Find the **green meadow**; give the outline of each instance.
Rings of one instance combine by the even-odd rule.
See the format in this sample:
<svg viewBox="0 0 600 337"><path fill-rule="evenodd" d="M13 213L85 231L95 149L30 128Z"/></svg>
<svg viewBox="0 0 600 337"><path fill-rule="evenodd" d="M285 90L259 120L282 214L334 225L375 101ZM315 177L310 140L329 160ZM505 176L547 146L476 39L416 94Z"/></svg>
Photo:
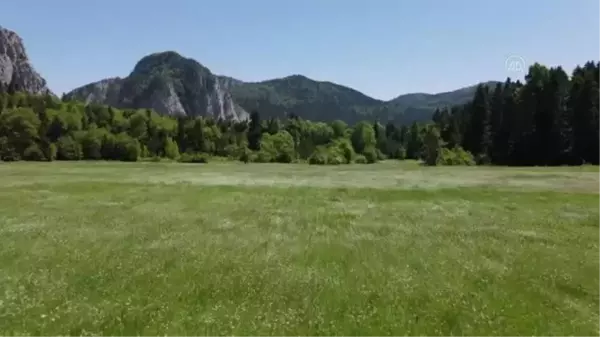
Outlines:
<svg viewBox="0 0 600 337"><path fill-rule="evenodd" d="M250 164L219 162L206 164L86 162L0 163L0 335L501 335L599 335L599 175L597 167L519 168L473 167L422 167L413 162L389 162L370 165L315 166L303 164Z"/></svg>

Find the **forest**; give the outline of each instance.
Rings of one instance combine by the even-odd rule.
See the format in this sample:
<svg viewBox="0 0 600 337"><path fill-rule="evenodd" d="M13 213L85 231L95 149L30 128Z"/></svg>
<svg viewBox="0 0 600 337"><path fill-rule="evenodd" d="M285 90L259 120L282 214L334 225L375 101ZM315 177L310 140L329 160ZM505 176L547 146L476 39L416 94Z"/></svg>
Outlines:
<svg viewBox="0 0 600 337"><path fill-rule="evenodd" d="M170 159L185 162L206 162L215 156L250 162L306 162L313 164L373 163L385 159L417 159L428 165L467 165L484 164L518 166L599 164L599 62L590 62L577 66L569 76L562 67L547 67L537 63L531 66L523 81L509 79L494 86L479 85L472 100L464 105L437 109L430 122L399 125L389 122L363 121L351 126L339 119L329 123L305 120L295 116L284 119L261 119L260 111L252 111L250 121L215 120L208 117L184 117L162 116L149 109L122 109L57 98L51 95L37 96L24 93L13 87L0 88L0 161L103 160L133 161Z"/></svg>

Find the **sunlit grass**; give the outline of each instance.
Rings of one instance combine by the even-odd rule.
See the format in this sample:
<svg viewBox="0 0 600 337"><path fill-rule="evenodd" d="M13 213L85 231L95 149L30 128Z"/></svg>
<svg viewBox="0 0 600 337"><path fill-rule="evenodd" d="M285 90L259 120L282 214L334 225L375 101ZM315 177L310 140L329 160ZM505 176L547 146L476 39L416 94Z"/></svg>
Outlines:
<svg viewBox="0 0 600 337"><path fill-rule="evenodd" d="M598 168L423 168L413 163L389 163L328 167L297 165L218 163L191 165L163 163L26 163L0 164L0 334L186 335L205 334L263 335L404 335L402 334L598 335L599 240L598 235Z"/></svg>

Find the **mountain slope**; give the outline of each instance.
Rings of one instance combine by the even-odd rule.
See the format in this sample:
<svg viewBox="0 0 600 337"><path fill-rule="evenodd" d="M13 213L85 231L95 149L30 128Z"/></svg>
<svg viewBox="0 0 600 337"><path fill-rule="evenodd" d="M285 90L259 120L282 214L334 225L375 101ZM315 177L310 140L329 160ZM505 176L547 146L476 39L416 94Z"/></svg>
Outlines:
<svg viewBox="0 0 600 337"><path fill-rule="evenodd" d="M0 86L14 90L37 94L52 94L46 85L46 80L40 76L31 64L28 57L21 37L14 32L0 26Z"/></svg>
<svg viewBox="0 0 600 337"><path fill-rule="evenodd" d="M248 114L232 100L230 93L220 86L222 82L205 67L196 61L182 56L172 51L150 54L141 59L127 78L111 78L83 86L68 93L66 98L83 100L87 103L109 104L121 108L148 108L153 109L162 114L173 115L186 115L193 116L200 115L226 119L243 120L247 119Z"/></svg>
<svg viewBox="0 0 600 337"><path fill-rule="evenodd" d="M67 94L67 98L79 99L91 103L107 104L125 108L152 108L163 114L176 115L201 115L219 118L242 120L247 118L250 111L257 110L265 118L295 115L305 119L320 121L330 121L339 119L351 124L366 119L383 121L392 121L403 124L430 119L436 108L465 103L472 99L476 86L459 89L455 91L437 94L425 94L421 93L402 95L390 101L382 101L368 96L354 89L330 82L316 81L301 75L296 75L259 82L245 82L230 77L213 75L210 70L194 60L185 58L174 52L163 52L146 56L139 61L129 76L125 78L112 78L93 83L76 89Z"/></svg>
<svg viewBox="0 0 600 337"><path fill-rule="evenodd" d="M237 82L231 89L234 100L248 111L257 110L266 117L280 117L293 114L306 119L325 121L339 119L352 123L365 119L384 121L390 120L400 123L408 123L430 119L435 109L465 103L471 100L476 89L476 85L449 92L434 94L417 93L401 95L390 101L377 100L351 88L329 82L316 81L300 75L293 75L284 78L251 83Z"/></svg>
<svg viewBox="0 0 600 337"><path fill-rule="evenodd" d="M294 75L283 78L253 83L240 83L231 88L232 95L235 101L248 111L257 110L266 117L280 117L292 115L296 115L305 119L325 121L341 119L351 123L364 112L379 106L382 102L361 93L353 89L329 82L315 81L300 75Z"/></svg>

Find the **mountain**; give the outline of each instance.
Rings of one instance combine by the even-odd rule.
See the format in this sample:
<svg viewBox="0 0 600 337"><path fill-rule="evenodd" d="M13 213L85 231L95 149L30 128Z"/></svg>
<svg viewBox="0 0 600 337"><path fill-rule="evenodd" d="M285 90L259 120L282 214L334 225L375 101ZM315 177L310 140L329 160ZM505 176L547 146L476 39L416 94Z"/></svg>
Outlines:
<svg viewBox="0 0 600 337"><path fill-rule="evenodd" d="M162 114L195 116L200 115L223 119L244 120L248 118L248 113L234 102L228 90L223 85L227 83L220 79L195 60L184 57L175 52L167 51L146 56L137 63L131 73L125 78L111 78L92 83L76 89L66 94L66 98L82 100L88 103L106 104L121 108L146 108L153 109Z"/></svg>
<svg viewBox="0 0 600 337"><path fill-rule="evenodd" d="M383 102L365 95L356 90L329 82L315 81L301 75L293 75L284 78L252 83L242 83L232 86L230 90L235 101L248 111L256 110L266 117L280 117L292 115L296 115L305 119L325 121L340 119L350 122L356 121L362 115L380 106Z"/></svg>
<svg viewBox="0 0 600 337"><path fill-rule="evenodd" d="M429 120L436 108L467 103L472 99L475 91L476 85L449 92L434 94L417 93L401 95L389 101L375 99L353 89L330 82L313 80L301 75L293 75L283 78L251 83L235 82L230 88L234 100L248 111L255 110L260 111L261 115L268 117L279 117L293 115L312 120L329 121L339 119L352 123L366 119L384 121L389 120L404 124L416 121Z"/></svg>
<svg viewBox="0 0 600 337"><path fill-rule="evenodd" d="M29 60L22 39L14 32L0 26L0 86L14 90L23 91L35 94L52 94L46 85L46 81L36 71Z"/></svg>
<svg viewBox="0 0 600 337"><path fill-rule="evenodd" d="M339 119L351 124L364 120L392 121L403 124L430 119L436 108L466 103L472 99L476 86L458 89L454 91L436 94L419 93L402 95L390 101L384 101L373 98L351 88L325 81L316 81L301 75L293 75L281 78L257 82L245 82L231 77L214 75L209 69L192 59L186 58L172 51L147 55L138 62L129 76L125 78L110 78L78 88L67 94L67 98L82 100L88 103L107 104L122 108L151 108L163 114L174 115L200 115L228 119L243 120L248 118L248 112L258 110L263 118L288 116L295 115L305 119L321 121L331 121Z"/></svg>

